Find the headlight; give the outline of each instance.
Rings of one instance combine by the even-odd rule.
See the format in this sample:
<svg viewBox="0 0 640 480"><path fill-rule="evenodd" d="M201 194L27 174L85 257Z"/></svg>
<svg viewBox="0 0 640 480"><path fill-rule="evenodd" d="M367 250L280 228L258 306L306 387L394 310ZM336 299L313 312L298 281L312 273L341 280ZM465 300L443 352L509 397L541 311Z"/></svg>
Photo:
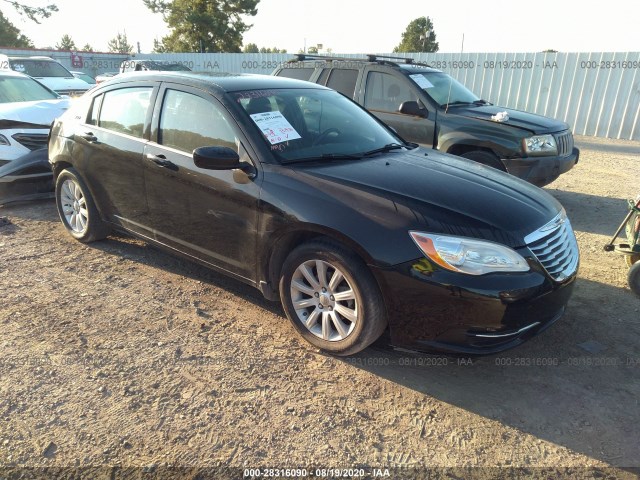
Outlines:
<svg viewBox="0 0 640 480"><path fill-rule="evenodd" d="M431 261L448 270L473 275L480 275L492 272L525 272L531 270L525 259L511 248L492 242L452 236L426 233L411 231L410 235L418 247Z"/></svg>
<svg viewBox="0 0 640 480"><path fill-rule="evenodd" d="M11 145L11 144L7 138L4 135L0 134L0 146L4 146Z"/></svg>
<svg viewBox="0 0 640 480"><path fill-rule="evenodd" d="M557 155L558 153L556 141L553 135L538 135L523 139L525 153L532 156Z"/></svg>

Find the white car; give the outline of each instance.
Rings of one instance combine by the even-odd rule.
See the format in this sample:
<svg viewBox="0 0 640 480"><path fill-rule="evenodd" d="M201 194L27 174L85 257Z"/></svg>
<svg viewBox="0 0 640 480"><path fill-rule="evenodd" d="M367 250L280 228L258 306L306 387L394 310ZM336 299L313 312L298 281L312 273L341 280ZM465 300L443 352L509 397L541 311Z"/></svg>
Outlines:
<svg viewBox="0 0 640 480"><path fill-rule="evenodd" d="M79 96L91 88L92 86L85 81L75 77L71 72L58 62L49 57L39 56L32 57L8 57L8 63L11 69L30 76L60 95Z"/></svg>
<svg viewBox="0 0 640 480"><path fill-rule="evenodd" d="M69 108L71 99L62 97L28 76L8 70L0 70L0 167L35 150L47 147L47 139L51 123Z"/></svg>

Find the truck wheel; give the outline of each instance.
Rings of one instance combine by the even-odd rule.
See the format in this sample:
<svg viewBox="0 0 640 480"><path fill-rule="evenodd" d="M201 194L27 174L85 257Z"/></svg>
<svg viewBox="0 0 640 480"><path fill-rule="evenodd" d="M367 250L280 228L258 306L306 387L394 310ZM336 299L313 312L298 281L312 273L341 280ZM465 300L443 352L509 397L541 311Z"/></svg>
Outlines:
<svg viewBox="0 0 640 480"><path fill-rule="evenodd" d="M639 298L640 296L640 262L633 265L629 271L628 276L628 282L631 289Z"/></svg>
<svg viewBox="0 0 640 480"><path fill-rule="evenodd" d="M630 255L625 255L625 258L627 266L630 267L639 262L640 260L640 254L634 254Z"/></svg>
<svg viewBox="0 0 640 480"><path fill-rule="evenodd" d="M478 150L467 152L460 156L497 169L502 171L506 171L504 165L500 161L498 157L492 153L486 151Z"/></svg>

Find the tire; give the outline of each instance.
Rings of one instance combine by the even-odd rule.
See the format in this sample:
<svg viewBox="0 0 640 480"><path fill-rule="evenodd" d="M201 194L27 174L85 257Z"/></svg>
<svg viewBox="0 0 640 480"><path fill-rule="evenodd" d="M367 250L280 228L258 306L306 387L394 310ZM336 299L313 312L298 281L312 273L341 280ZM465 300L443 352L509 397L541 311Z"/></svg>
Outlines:
<svg viewBox="0 0 640 480"><path fill-rule="evenodd" d="M636 262L630 269L628 275L628 282L631 289L640 299L640 262Z"/></svg>
<svg viewBox="0 0 640 480"><path fill-rule="evenodd" d="M109 234L110 230L102 220L86 185L75 169L71 168L61 171L56 180L55 196L57 208L61 221L69 234L83 243L87 243L103 239Z"/></svg>
<svg viewBox="0 0 640 480"><path fill-rule="evenodd" d="M361 259L346 249L329 241L314 241L300 246L293 250L284 262L279 283L281 300L288 318L304 339L316 347L328 353L338 355L350 355L361 351L380 337L387 325L386 312L381 293L373 276Z"/></svg>
<svg viewBox="0 0 640 480"><path fill-rule="evenodd" d="M632 267L632 266L640 261L640 254L633 254L629 255L625 255L625 260L628 267Z"/></svg>
<svg viewBox="0 0 640 480"><path fill-rule="evenodd" d="M500 161L498 157L492 153L486 151L478 150L473 150L460 155L461 157L472 160L477 162L497 169L502 171L506 171L505 167Z"/></svg>

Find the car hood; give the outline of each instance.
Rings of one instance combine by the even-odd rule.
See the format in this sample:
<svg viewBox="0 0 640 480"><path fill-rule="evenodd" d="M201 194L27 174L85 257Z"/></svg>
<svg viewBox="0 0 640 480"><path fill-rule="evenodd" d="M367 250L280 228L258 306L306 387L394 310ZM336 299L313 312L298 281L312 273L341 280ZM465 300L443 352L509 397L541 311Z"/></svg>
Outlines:
<svg viewBox="0 0 640 480"><path fill-rule="evenodd" d="M393 152L373 158L301 166L298 172L335 183L341 183L344 187L367 191L413 210L420 222L415 227L428 232L459 235L490 240L514 247L525 245L524 237L547 223L562 210L562 206L550 195L543 190L508 174L462 158L419 148L409 152ZM367 197L363 196L364 205Z"/></svg>
<svg viewBox="0 0 640 480"><path fill-rule="evenodd" d="M553 133L569 129L568 124L558 120L543 116L513 109L506 108L493 105L485 105L481 106L473 105L458 105L449 107L448 113L484 121L489 121L497 124L491 117L501 112L507 112L509 119L503 122L498 123L525 130L534 134L538 134Z"/></svg>
<svg viewBox="0 0 640 480"><path fill-rule="evenodd" d="M27 102L20 102L4 103L0 104L0 128L48 128L54 120L63 114L70 107L70 99L65 98L61 99L57 99Z"/></svg>

